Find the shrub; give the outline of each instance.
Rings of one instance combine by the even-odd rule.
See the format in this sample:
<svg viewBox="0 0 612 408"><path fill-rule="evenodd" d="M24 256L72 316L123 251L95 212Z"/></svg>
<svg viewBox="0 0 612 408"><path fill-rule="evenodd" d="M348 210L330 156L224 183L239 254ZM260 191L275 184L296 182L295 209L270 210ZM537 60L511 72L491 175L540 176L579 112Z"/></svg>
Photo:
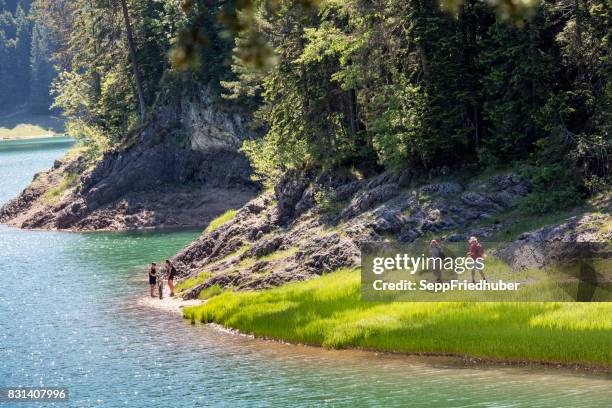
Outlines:
<svg viewBox="0 0 612 408"><path fill-rule="evenodd" d="M325 187L321 186L314 194L314 199L321 212L326 213L333 213L338 212L339 208L339 203L335 199L335 191L330 187Z"/></svg>
<svg viewBox="0 0 612 408"><path fill-rule="evenodd" d="M519 201L518 206L520 211L526 214L539 215L562 210L572 207L578 204L582 201L582 195L578 188L578 184L572 170L559 164L555 164L534 168L523 169L522 173L530 179L533 185L533 191Z"/></svg>

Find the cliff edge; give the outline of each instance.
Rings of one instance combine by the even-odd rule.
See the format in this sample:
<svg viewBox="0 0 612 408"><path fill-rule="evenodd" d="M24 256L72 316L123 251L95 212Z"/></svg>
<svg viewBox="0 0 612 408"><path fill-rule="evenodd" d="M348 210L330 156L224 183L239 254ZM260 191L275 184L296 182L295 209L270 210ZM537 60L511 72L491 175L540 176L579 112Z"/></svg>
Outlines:
<svg viewBox="0 0 612 408"><path fill-rule="evenodd" d="M206 226L210 220L229 208L238 208L254 197L258 188L250 179L251 170L247 159L238 150L243 140L255 137L255 133L248 127L248 114L226 109L215 101L209 89L191 80L180 80L161 93L147 123L127 138L129 145L107 153L93 164L78 154L69 154L54 163L53 169L35 175L31 185L0 209L0 222L19 228L84 231L93 230L127 230L147 228L181 228Z"/></svg>

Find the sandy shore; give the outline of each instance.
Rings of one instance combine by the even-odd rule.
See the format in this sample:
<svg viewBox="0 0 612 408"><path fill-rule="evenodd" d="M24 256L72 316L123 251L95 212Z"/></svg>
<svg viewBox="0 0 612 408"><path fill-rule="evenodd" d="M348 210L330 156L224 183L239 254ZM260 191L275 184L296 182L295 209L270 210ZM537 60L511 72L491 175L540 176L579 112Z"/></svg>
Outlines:
<svg viewBox="0 0 612 408"><path fill-rule="evenodd" d="M138 304L144 306L153 308L164 311L170 313L180 315L182 316L182 310L184 307L195 306L199 305L203 302L200 300L184 300L179 297L173 297L165 296L161 301L158 297L143 296L138 299Z"/></svg>

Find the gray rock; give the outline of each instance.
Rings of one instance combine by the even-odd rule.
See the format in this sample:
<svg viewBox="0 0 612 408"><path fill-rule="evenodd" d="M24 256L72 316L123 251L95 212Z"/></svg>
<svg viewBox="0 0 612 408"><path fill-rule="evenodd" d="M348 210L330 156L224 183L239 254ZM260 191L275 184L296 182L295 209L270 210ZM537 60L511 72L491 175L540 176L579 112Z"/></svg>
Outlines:
<svg viewBox="0 0 612 408"><path fill-rule="evenodd" d="M460 193L464 191L464 187L458 183L449 182L447 183L441 183L425 185L418 190L422 193L437 194L444 195L455 194Z"/></svg>
<svg viewBox="0 0 612 408"><path fill-rule="evenodd" d="M275 188L275 195L277 202L277 207L278 211L277 216L280 223L284 223L290 220L294 216L296 204L301 200L308 185L307 181L303 179L298 180L294 174L286 174L281 179Z"/></svg>
<svg viewBox="0 0 612 408"><path fill-rule="evenodd" d="M250 180L251 169L247 158L236 150L242 141L256 136L246 123L248 116L231 112L212 102L209 90L190 80L177 80L171 90L160 96L148 123L130 136L136 143L125 150L109 152L95 166L93 170L87 170L90 164L82 158L55 161L53 170L39 176L37 190L24 191L21 198L8 204L0 212L0 219L22 227L53 228L78 230L115 229L176 226L187 227L202 226L228 208L242 206L257 191L257 185ZM62 197L58 205L47 205L38 199L50 188L60 185L60 176L65 173L81 175L80 182L66 199ZM121 202L139 201L138 209L123 208ZM78 208L67 205L73 201L79 202Z"/></svg>
<svg viewBox="0 0 612 408"><path fill-rule="evenodd" d="M397 182L399 186L403 188L407 188L410 187L414 175L411 170L404 170L398 175Z"/></svg>
<svg viewBox="0 0 612 408"><path fill-rule="evenodd" d="M402 214L398 209L381 208L380 210L376 211L374 215L376 217L372 223L372 227L376 232L380 234L391 233L395 233L399 232L406 221L405 217Z"/></svg>
<svg viewBox="0 0 612 408"><path fill-rule="evenodd" d="M356 195L351 201L347 208L343 210L339 217L345 219L353 217L371 208L375 205L387 201L397 194L399 190L397 184L393 183L388 184L383 184L361 192Z"/></svg>
<svg viewBox="0 0 612 408"><path fill-rule="evenodd" d="M475 192L466 192L461 196L461 200L467 205L484 211L491 210L497 210L501 207L488 197L483 194Z"/></svg>
<svg viewBox="0 0 612 408"><path fill-rule="evenodd" d="M335 193L335 201L342 201L347 200L353 196L362 186L362 182L358 181L353 181L349 183L342 185L336 188Z"/></svg>
<svg viewBox="0 0 612 408"><path fill-rule="evenodd" d="M182 257L194 273L205 268L214 268L220 275L228 274L232 277L224 283L238 290L267 288L293 281L314 278L323 273L360 265L360 246L371 241L387 241L392 233L400 242L412 242L430 232L443 238L445 231L466 231L450 235L447 241L458 241L467 244L467 238L473 234L484 241L503 226L496 224L475 228L475 222L509 208L525 189L525 184L517 177L500 177L483 181L476 190L463 188L460 184L446 183L425 186L421 189L400 191L395 176L384 174L364 181L329 182L336 191L336 199L350 200L341 215L330 220L322 216L314 203L308 202L312 190L306 180L285 179L277 190L283 196L284 206L274 207L270 201L264 209L256 213L245 209L227 226L221 227L218 234L204 235L218 244L240 238L252 246L242 257L259 256L283 249L297 248L295 254L284 259L250 264L235 275L226 264L217 262L215 256L206 258L210 245L200 239L201 251L193 248L178 256L179 261ZM599 227L590 227L594 220L590 218L575 228L585 238L594 235ZM552 230L539 232L532 239L560 236ZM269 216L276 211L287 213L289 222L282 222L277 215ZM429 194L426 198L419 197L420 191Z"/></svg>
<svg viewBox="0 0 612 408"><path fill-rule="evenodd" d="M406 227L400 232L397 236L398 241L406 243L408 243L412 242L421 236L422 236L422 234L419 230L414 228Z"/></svg>
<svg viewBox="0 0 612 408"><path fill-rule="evenodd" d="M246 257L254 257L259 258L272 253L279 249L283 242L283 238L281 236L277 236L259 242L254 246L246 253Z"/></svg>
<svg viewBox="0 0 612 408"><path fill-rule="evenodd" d="M389 173L383 173L379 175L368 180L365 185L365 189L370 190L388 184L396 184L397 177Z"/></svg>
<svg viewBox="0 0 612 408"><path fill-rule="evenodd" d="M314 194L314 189L311 185L304 190L304 191L300 199L295 206L294 216L298 216L304 213L310 209L315 205Z"/></svg>

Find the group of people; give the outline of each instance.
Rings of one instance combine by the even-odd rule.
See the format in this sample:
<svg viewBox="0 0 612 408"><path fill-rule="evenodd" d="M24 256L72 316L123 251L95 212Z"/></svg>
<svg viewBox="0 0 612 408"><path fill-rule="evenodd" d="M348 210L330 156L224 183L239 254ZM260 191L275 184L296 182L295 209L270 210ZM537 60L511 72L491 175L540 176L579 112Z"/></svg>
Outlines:
<svg viewBox="0 0 612 408"><path fill-rule="evenodd" d="M166 260L163 268L158 269L156 263L152 263L148 273L149 278L150 294L151 297L155 297L154 291L159 279L166 277L169 289L170 289L170 296L173 297L174 295L174 279L177 273L176 269L170 260Z"/></svg>
<svg viewBox="0 0 612 408"><path fill-rule="evenodd" d="M474 260L480 258L484 258L484 249L475 236L473 236L468 239L468 248L467 255ZM430 243L430 247L431 257L435 259L444 259L445 256L441 245L438 240L433 239ZM471 268L471 274L472 282L475 283L475 272L478 271L484 281L487 281L483 269ZM442 272L440 268L434 268L433 273L437 282L442 282Z"/></svg>

